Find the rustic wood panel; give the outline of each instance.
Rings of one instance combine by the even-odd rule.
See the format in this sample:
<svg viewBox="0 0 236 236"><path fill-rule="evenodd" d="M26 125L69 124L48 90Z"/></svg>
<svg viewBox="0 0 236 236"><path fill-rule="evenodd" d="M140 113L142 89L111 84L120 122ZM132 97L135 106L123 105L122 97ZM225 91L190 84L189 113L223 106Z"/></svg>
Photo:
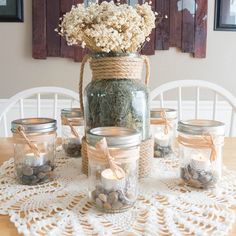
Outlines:
<svg viewBox="0 0 236 236"><path fill-rule="evenodd" d="M181 48L182 40L182 11L180 11L178 10L178 6L179 0L170 0L170 12L169 16L170 20L170 34L169 43L171 47L176 47Z"/></svg>
<svg viewBox="0 0 236 236"><path fill-rule="evenodd" d="M206 0L196 0L197 6L195 21L195 41L194 56L197 58L205 58L206 56L207 35L207 7Z"/></svg>
<svg viewBox="0 0 236 236"><path fill-rule="evenodd" d="M163 17L162 21L157 25L155 32L155 49L161 50L165 50L169 49L169 43L170 29L169 24L170 26L170 20L169 16L170 10L170 0L156 0L156 6L155 8L157 13Z"/></svg>
<svg viewBox="0 0 236 236"><path fill-rule="evenodd" d="M46 16L47 26L47 56L50 56L55 57L60 56L60 46L61 38L55 30L58 26L60 15L60 1L58 0L47 0L47 12Z"/></svg>
<svg viewBox="0 0 236 236"><path fill-rule="evenodd" d="M194 40L195 22L195 1L191 1L192 5L190 4L190 0L182 0L182 11L183 15L182 24L182 43L181 48L182 52L194 52Z"/></svg>
<svg viewBox="0 0 236 236"><path fill-rule="evenodd" d="M74 47L72 46L68 46L66 40L63 38L61 38L61 44L60 53L61 57L72 58L74 58ZM74 3L74 0L60 0L60 4L61 16L67 12L70 11L71 8ZM52 0L48 0L50 1Z"/></svg>
<svg viewBox="0 0 236 236"><path fill-rule="evenodd" d="M46 0L33 0L32 5L32 27L32 35L32 54L33 58L38 59L44 59L47 57L46 42Z"/></svg>
<svg viewBox="0 0 236 236"><path fill-rule="evenodd" d="M207 0L152 0L152 7L163 19L152 32L150 36L150 41L146 43L141 51L142 54L149 55L155 54L155 49L162 50L167 50L171 46L178 47L184 52L193 53L194 57L202 58L206 56L207 23ZM79 46L68 46L65 40L60 37L54 30L58 26L59 18L66 12L70 10L72 5L84 2L86 6L89 0L33 0L33 47L32 54L34 58L43 59L49 56L57 56L69 58L72 58L76 61L81 61L83 57L88 51L87 49L83 49ZM131 5L138 3L142 4L142 0L120 0L120 4L128 2ZM197 4L197 8L195 10L195 3ZM103 0L99 0L100 3Z"/></svg>

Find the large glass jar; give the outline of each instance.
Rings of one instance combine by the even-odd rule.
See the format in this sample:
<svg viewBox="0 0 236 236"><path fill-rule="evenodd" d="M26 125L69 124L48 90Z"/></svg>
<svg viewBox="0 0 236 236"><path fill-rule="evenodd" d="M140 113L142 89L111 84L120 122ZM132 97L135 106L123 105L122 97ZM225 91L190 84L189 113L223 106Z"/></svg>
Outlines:
<svg viewBox="0 0 236 236"><path fill-rule="evenodd" d="M177 115L177 111L173 109L165 108L160 108L158 109L152 109L151 112L151 119L150 119L152 135L154 139L154 157L160 158L165 157L169 157L173 156L174 152L174 143L176 135Z"/></svg>
<svg viewBox="0 0 236 236"><path fill-rule="evenodd" d="M28 185L33 185L47 182L53 178L54 160L56 152L56 120L47 118L30 118L26 119L21 119L12 121L11 128L13 134L14 148L14 161L15 165L16 175L20 183Z"/></svg>
<svg viewBox="0 0 236 236"><path fill-rule="evenodd" d="M120 127L102 127L100 128L95 128L89 131L86 135L88 146L89 170L89 196L92 202L94 202L99 210L110 213L122 212L132 207L136 200L138 192L138 172L139 150L139 146L141 139L140 134L136 130Z"/></svg>
<svg viewBox="0 0 236 236"><path fill-rule="evenodd" d="M61 112L62 133L62 145L65 152L67 156L72 157L80 157L81 155L81 140L84 135L84 120L83 115L80 109L78 108L73 108L69 109L62 109Z"/></svg>
<svg viewBox="0 0 236 236"><path fill-rule="evenodd" d="M87 86L85 90L84 108L86 127L86 132L93 128L99 127L112 126L132 128L141 132L143 141L150 138L149 129L150 124L149 119L150 119L149 108L149 92L146 85L141 80L142 75L143 59L137 54L100 53L96 54L93 54L90 62L90 66L92 70L93 77L91 82Z"/></svg>
<svg viewBox="0 0 236 236"><path fill-rule="evenodd" d="M224 123L218 121L208 120L190 120L186 121L180 121L178 125L179 136L178 137L179 146L180 166L180 175L183 181L187 184L193 187L200 188L205 188L214 187L218 180L221 176L222 170L222 148L224 141L224 137L225 127Z"/></svg>

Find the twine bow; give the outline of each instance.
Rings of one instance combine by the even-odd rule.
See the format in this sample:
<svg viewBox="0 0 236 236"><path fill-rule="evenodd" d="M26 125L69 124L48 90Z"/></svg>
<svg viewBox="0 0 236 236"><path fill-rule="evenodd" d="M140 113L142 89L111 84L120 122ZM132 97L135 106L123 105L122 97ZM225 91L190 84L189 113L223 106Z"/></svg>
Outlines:
<svg viewBox="0 0 236 236"><path fill-rule="evenodd" d="M95 146L96 150L103 156L103 158L105 157L108 161L110 168L113 172L117 178L117 179L121 179L125 177L125 173L124 171L115 160L114 157L111 156L109 152L107 143L106 138L102 138Z"/></svg>
<svg viewBox="0 0 236 236"><path fill-rule="evenodd" d="M31 141L26 135L24 131L24 127L22 126L18 126L18 129L17 127L16 131L25 141L31 150L34 154L35 156L40 157L40 153L38 148L36 144L32 143Z"/></svg>
<svg viewBox="0 0 236 236"><path fill-rule="evenodd" d="M173 119L168 119L165 111L163 109L163 112L162 110L160 114L161 118L159 119L151 120L151 123L154 124L160 125L164 125L164 134L168 134L170 129L174 128L173 127L171 122L172 120Z"/></svg>
<svg viewBox="0 0 236 236"><path fill-rule="evenodd" d="M221 139L219 144L219 138L214 137L211 135L207 134L202 136L198 138L186 138L182 136L179 135L178 138L178 142L184 146L191 148L196 148L203 149L210 148L211 150L210 157L210 161L215 161L217 156L217 153L216 146L220 144L221 145L223 145L223 141Z"/></svg>
<svg viewBox="0 0 236 236"><path fill-rule="evenodd" d="M69 120L65 117L62 118L63 122L62 120L63 124L64 124L69 126L71 130L71 133L77 138L79 138L79 135L77 131Z"/></svg>

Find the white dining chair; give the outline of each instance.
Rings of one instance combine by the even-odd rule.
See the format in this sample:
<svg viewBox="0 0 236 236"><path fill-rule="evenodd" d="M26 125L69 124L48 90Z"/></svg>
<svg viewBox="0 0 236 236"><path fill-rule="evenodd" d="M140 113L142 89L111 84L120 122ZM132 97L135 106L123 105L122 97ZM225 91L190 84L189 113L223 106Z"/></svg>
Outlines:
<svg viewBox="0 0 236 236"><path fill-rule="evenodd" d="M2 107L0 113L0 124L3 129L2 136L7 137L9 136L9 129L10 123L13 118L11 114L11 120L7 119L8 115L12 109L16 109L19 111L14 113L14 119L30 117L39 117L46 116L51 118L58 119L58 111L60 108L79 107L79 94L71 90L59 87L36 87L34 88L28 89L20 92L11 97L7 101ZM25 114L26 109L25 108L25 104L28 104L30 101L30 114ZM45 116L45 112L43 112L43 107L44 109L46 105L48 113ZM59 104L60 100L62 101L62 104Z"/></svg>
<svg viewBox="0 0 236 236"><path fill-rule="evenodd" d="M191 106L194 106L194 111L193 115L195 119L202 118L200 115L200 104L205 101L200 99L201 95L205 97L207 92L209 92L207 99L208 101L210 95L211 101L211 109L205 112L204 117L207 115L211 117L208 119L217 120L217 116L218 106L223 102L227 102L230 108L231 112L230 116L228 120L227 129L228 136L233 136L234 130L235 117L236 107L236 100L235 96L227 90L220 86L213 83L201 80L176 80L178 81L169 82L162 85L158 87L151 91L151 101L152 107L155 107L156 101L160 101L159 102L160 107L167 107L168 101L164 98L168 92L172 91L172 98L176 96L175 92L177 91L176 104L174 108L178 109L178 120L187 119L183 115L183 91L189 92L191 97L191 102L193 99L193 103L191 103ZM190 91L190 92L185 90L195 89L195 92ZM226 114L220 114L222 118ZM222 106L225 107L225 105Z"/></svg>

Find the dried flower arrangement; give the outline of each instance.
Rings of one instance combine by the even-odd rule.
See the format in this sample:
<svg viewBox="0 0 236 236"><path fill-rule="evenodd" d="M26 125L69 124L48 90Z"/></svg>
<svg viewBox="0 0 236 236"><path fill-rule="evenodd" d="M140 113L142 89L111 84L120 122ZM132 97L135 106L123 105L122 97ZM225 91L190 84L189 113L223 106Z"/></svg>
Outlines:
<svg viewBox="0 0 236 236"><path fill-rule="evenodd" d="M96 3L92 3L86 7L83 3L72 7L71 11L67 13L61 18L61 22L59 26L58 33L66 39L68 45L80 45L83 47L87 47L90 51L97 52L136 52L140 51L145 41L149 41L149 36L153 28L155 28L155 15L157 14L152 11L151 6L147 3L140 5L138 4L133 7L126 4L116 4L113 2L107 2L105 1L100 4Z"/></svg>

